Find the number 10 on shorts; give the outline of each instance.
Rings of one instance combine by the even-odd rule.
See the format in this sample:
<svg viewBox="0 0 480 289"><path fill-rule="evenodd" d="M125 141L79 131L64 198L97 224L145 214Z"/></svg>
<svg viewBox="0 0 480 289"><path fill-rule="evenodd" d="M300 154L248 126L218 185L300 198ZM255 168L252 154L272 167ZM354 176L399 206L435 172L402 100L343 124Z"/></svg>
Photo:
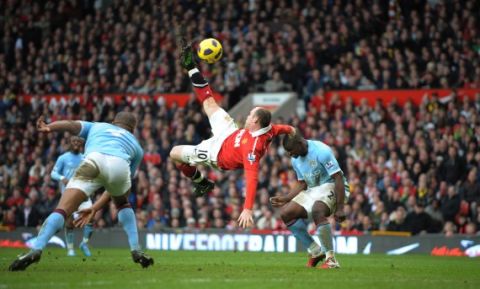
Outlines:
<svg viewBox="0 0 480 289"><path fill-rule="evenodd" d="M196 149L195 151L197 158L201 159L202 160L206 160L208 157L208 151L206 150L200 150Z"/></svg>

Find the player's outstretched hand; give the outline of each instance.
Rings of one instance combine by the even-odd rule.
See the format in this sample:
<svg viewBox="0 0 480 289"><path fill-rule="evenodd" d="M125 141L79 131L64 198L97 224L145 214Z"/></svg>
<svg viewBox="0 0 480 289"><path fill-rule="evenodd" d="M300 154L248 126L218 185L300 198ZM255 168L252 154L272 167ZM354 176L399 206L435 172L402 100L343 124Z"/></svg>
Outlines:
<svg viewBox="0 0 480 289"><path fill-rule="evenodd" d="M182 48L180 60L181 66L188 71L197 67L193 50L191 44L186 44L186 40L185 42L184 40L185 44Z"/></svg>
<svg viewBox="0 0 480 289"><path fill-rule="evenodd" d="M344 221L345 221L346 217L342 207L342 209L341 210L337 210L334 215L335 222L336 221L340 223Z"/></svg>
<svg viewBox="0 0 480 289"><path fill-rule="evenodd" d="M51 131L47 124L45 122L43 116L40 116L37 121L36 123L37 129L40 133L41 132L47 133Z"/></svg>
<svg viewBox="0 0 480 289"><path fill-rule="evenodd" d="M271 203L273 207L281 207L283 206L290 201L286 196L275 196L270 198L270 203Z"/></svg>
<svg viewBox="0 0 480 289"><path fill-rule="evenodd" d="M93 218L96 212L92 207L84 209L83 209L77 212L79 216L78 218L73 221L75 227L77 227L81 228L90 223L90 222Z"/></svg>
<svg viewBox="0 0 480 289"><path fill-rule="evenodd" d="M243 228L252 227L253 225L253 214L252 210L248 209L244 209L240 215L238 219L239 226Z"/></svg>

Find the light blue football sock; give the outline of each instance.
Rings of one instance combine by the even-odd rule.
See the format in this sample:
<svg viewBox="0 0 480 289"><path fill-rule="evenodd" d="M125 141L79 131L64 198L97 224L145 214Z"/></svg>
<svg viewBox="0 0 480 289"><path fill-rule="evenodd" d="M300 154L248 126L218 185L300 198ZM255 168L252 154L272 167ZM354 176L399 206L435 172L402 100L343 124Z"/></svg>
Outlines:
<svg viewBox="0 0 480 289"><path fill-rule="evenodd" d="M73 250L74 248L74 233L73 229L65 228L65 236L67 248L69 250Z"/></svg>
<svg viewBox="0 0 480 289"><path fill-rule="evenodd" d="M49 216L44 222L35 242L33 245L33 250L43 250L52 236L56 233L63 228L65 220L62 214L56 212L52 212Z"/></svg>
<svg viewBox="0 0 480 289"><path fill-rule="evenodd" d="M318 225L317 230L317 234L319 238L322 251L326 252L328 257L333 254L333 241L331 231L331 227L330 223L326 223L328 224L322 224Z"/></svg>
<svg viewBox="0 0 480 289"><path fill-rule="evenodd" d="M86 244L87 243L88 243L93 233L93 228L92 224L88 224L84 226L83 233L83 238L82 242Z"/></svg>
<svg viewBox="0 0 480 289"><path fill-rule="evenodd" d="M138 240L138 235L136 221L135 213L134 213L133 209L128 207L129 208L124 208L119 211L118 214L118 219L127 235L128 240L130 248L131 251L136 250L140 250L140 248Z"/></svg>
<svg viewBox="0 0 480 289"><path fill-rule="evenodd" d="M301 242L305 249L308 249L310 246L314 241L312 237L310 235L307 230L307 226L306 222L302 219L297 219L294 223L288 226L288 228L297 239Z"/></svg>

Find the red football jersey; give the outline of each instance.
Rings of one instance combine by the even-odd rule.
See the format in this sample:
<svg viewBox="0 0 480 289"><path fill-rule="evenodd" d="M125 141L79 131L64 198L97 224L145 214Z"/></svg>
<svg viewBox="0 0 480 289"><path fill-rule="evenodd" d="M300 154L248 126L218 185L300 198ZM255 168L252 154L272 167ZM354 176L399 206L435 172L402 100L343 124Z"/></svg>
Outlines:
<svg viewBox="0 0 480 289"><path fill-rule="evenodd" d="M280 134L287 134L292 132L292 127L288 125L272 125L252 133L245 129L239 129L226 138L219 152L217 159L217 163L218 167L224 170L231 170L241 168L245 168L246 190L246 194L244 208L248 209L252 209L255 200L256 190L258 182L258 168L260 160L267 150L269 145L274 137Z"/></svg>

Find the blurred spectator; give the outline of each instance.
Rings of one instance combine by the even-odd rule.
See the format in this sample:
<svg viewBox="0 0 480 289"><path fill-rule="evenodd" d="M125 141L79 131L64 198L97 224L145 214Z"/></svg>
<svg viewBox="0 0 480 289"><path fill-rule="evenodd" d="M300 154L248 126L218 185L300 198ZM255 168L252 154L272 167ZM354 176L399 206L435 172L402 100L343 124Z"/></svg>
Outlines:
<svg viewBox="0 0 480 289"><path fill-rule="evenodd" d="M414 205L414 211L410 212L407 216L405 222L409 225L412 235L431 233L435 232L433 226L432 218L425 212L424 203L420 202Z"/></svg>
<svg viewBox="0 0 480 289"><path fill-rule="evenodd" d="M442 202L442 209L443 219L446 221L454 221L457 214L459 212L461 199L456 190L454 186L449 186L448 188L447 195L443 197Z"/></svg>
<svg viewBox="0 0 480 289"><path fill-rule="evenodd" d="M446 237L450 237L454 235L456 232L456 227L453 222L447 221L444 225L443 232Z"/></svg>
<svg viewBox="0 0 480 289"><path fill-rule="evenodd" d="M16 217L16 226L19 227L35 227L39 225L39 221L41 220L41 216L39 211L38 211L36 207L33 206L32 201L31 199L27 198L22 206L18 209Z"/></svg>
<svg viewBox="0 0 480 289"><path fill-rule="evenodd" d="M388 231L396 231L407 232L411 232L411 228L409 224L406 221L406 211L404 207L403 206L399 206L395 211L391 213L390 218L390 222L387 228Z"/></svg>
<svg viewBox="0 0 480 289"><path fill-rule="evenodd" d="M268 229L272 230L277 229L278 223L279 221L274 217L272 212L270 209L266 209L263 213L262 215L257 222L258 223L257 226L258 229Z"/></svg>
<svg viewBox="0 0 480 289"><path fill-rule="evenodd" d="M291 90L291 87L284 82L281 78L280 72L276 71L274 71L271 79L269 79L265 82L264 87L265 92L282 92L286 91Z"/></svg>

